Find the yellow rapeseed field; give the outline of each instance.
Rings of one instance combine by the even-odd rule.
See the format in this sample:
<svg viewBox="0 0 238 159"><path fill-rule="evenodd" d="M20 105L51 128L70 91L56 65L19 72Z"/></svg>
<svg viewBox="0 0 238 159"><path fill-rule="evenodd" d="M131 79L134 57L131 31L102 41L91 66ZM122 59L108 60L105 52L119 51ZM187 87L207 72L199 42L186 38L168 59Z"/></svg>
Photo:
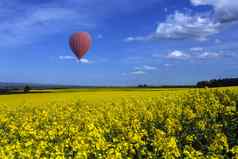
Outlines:
<svg viewBox="0 0 238 159"><path fill-rule="evenodd" d="M209 89L109 89L48 90L40 93L36 91L28 94L4 95L0 96L0 158L106 158L110 159L117 158L214 158L238 158L238 88L233 88Z"/></svg>

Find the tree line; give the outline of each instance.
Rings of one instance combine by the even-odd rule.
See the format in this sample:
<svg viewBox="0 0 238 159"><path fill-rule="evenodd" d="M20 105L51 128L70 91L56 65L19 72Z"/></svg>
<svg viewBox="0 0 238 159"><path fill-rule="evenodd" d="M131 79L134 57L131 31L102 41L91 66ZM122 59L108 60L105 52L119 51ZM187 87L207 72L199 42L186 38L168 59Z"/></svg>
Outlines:
<svg viewBox="0 0 238 159"><path fill-rule="evenodd" d="M234 86L238 86L238 78L226 78L222 79L215 79L203 81L196 82L198 83L194 85L169 85L153 86L145 84L143 84L136 86L139 88L199 88L212 87L210 88L215 87L221 87Z"/></svg>
<svg viewBox="0 0 238 159"><path fill-rule="evenodd" d="M197 87L199 88L210 87L221 87L234 86L238 86L238 78L226 78L222 79L214 79L206 81L201 81L197 83Z"/></svg>
<svg viewBox="0 0 238 159"><path fill-rule="evenodd" d="M22 88L1 88L0 90L0 94L8 94L23 93L29 93L32 88L28 85L26 85Z"/></svg>

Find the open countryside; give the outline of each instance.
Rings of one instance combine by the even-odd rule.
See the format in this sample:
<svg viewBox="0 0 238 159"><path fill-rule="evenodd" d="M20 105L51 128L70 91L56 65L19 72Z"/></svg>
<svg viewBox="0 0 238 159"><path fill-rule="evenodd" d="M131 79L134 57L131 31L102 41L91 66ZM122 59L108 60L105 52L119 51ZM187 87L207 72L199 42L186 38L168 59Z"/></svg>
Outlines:
<svg viewBox="0 0 238 159"><path fill-rule="evenodd" d="M237 135L238 123L238 87L227 87L229 88L209 89L175 89L125 88L83 89L45 90L45 93L36 93L4 95L0 96L0 135L1 139L0 144L0 156L7 158L76 158L158 158L162 157L167 158L215 158L228 157L226 158L238 157Z"/></svg>
<svg viewBox="0 0 238 159"><path fill-rule="evenodd" d="M0 0L0 159L238 159L238 28L238 0Z"/></svg>

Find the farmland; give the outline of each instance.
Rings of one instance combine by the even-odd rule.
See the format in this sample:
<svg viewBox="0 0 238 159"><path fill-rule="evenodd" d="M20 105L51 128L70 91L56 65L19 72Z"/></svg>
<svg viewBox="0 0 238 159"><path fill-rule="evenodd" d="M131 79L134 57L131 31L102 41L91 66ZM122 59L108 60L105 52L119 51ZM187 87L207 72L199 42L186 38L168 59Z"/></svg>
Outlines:
<svg viewBox="0 0 238 159"><path fill-rule="evenodd" d="M79 89L49 90L39 93L36 91L26 94L22 94L0 95L0 157L5 158L111 158L223 158L233 158L238 157L238 87L229 87L231 88L207 89L156 89L144 88L138 89L134 88L96 89Z"/></svg>

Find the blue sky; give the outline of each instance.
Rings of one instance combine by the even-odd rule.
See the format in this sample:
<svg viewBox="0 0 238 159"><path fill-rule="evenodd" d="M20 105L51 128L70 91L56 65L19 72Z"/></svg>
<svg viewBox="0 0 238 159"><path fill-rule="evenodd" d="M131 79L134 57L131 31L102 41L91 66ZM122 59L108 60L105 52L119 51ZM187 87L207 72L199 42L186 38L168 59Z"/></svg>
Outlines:
<svg viewBox="0 0 238 159"><path fill-rule="evenodd" d="M0 64L0 82L20 82L88 85L135 85L143 83L154 85L179 84L193 84L200 80L204 80L213 78L234 77L238 76L238 8L238 1L232 0L129 0L112 1L98 0L10 0L1 0L0 5L0 49L1 53ZM93 46L86 56L80 61L76 60L68 45L69 36L75 31L86 31L91 33L93 40Z"/></svg>

